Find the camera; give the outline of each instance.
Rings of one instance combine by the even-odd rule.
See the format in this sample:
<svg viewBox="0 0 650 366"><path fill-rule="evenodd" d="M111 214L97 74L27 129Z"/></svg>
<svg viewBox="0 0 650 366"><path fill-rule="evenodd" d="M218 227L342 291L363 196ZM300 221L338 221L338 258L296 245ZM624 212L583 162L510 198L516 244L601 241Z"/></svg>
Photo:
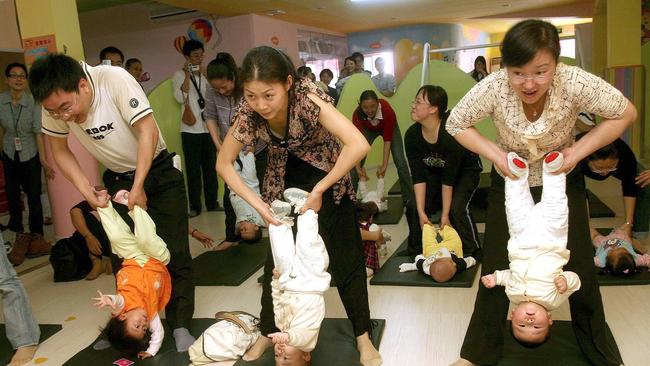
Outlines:
<svg viewBox="0 0 650 366"><path fill-rule="evenodd" d="M200 71L200 65L196 65L188 64L188 71L192 72L196 72Z"/></svg>
<svg viewBox="0 0 650 366"><path fill-rule="evenodd" d="M200 97L197 101L198 105L202 111L205 107L205 102L204 98Z"/></svg>
<svg viewBox="0 0 650 366"><path fill-rule="evenodd" d="M112 65L111 60L107 59L105 59L101 61L101 65L105 65L110 66Z"/></svg>

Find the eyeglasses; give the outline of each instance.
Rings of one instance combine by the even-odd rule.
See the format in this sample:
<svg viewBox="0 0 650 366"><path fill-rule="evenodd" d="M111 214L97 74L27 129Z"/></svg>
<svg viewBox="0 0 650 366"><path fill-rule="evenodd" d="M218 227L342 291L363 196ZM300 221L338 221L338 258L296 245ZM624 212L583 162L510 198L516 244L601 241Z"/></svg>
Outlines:
<svg viewBox="0 0 650 366"><path fill-rule="evenodd" d="M425 101L421 101L415 100L411 103L412 106L419 105L423 105L421 104L428 105L429 105L429 102Z"/></svg>
<svg viewBox="0 0 650 366"><path fill-rule="evenodd" d="M613 168L596 169L590 168L590 169L593 173L604 175L618 171L616 167Z"/></svg>
<svg viewBox="0 0 650 366"><path fill-rule="evenodd" d="M55 119L63 119L63 120L67 119L72 115L74 106L75 106L78 100L78 94L74 94L75 96L74 102L68 107L61 111L62 110L54 111L47 111L47 112L51 118Z"/></svg>
<svg viewBox="0 0 650 366"><path fill-rule="evenodd" d="M533 80L537 84L545 84L549 80L549 76L544 73L539 73L534 75L530 75L518 73L516 73L512 75L511 74L510 78L513 85L519 85L524 84L528 80Z"/></svg>
<svg viewBox="0 0 650 366"><path fill-rule="evenodd" d="M9 74L8 78L19 79L24 79L26 78L26 74Z"/></svg>

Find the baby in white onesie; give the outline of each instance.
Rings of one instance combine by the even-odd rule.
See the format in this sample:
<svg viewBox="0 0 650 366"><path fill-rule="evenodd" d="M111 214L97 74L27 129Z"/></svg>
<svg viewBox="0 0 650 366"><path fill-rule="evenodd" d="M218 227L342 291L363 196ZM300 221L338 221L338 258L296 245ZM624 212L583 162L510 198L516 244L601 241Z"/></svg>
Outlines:
<svg viewBox="0 0 650 366"><path fill-rule="evenodd" d="M528 182L528 163L511 151L508 155L509 166L513 174L519 177L515 180L505 177L505 205L510 237L508 247L510 269L483 276L481 281L488 289L498 285L506 286L505 292L512 303L516 305L512 313L512 331L515 338L521 342L532 345L542 343L547 339L552 320L549 312L555 309L580 287L580 278L573 272L563 271L563 266L568 262L570 251L566 249L568 229L568 208L566 192L566 175L562 173L554 174L563 165L563 156L557 152L551 152L545 157L543 165L543 190L540 202L535 205L531 195Z"/></svg>
<svg viewBox="0 0 650 366"><path fill-rule="evenodd" d="M308 210L298 217L295 244L291 225L287 223L279 225L269 225L269 236L275 265L274 274L271 284L276 326L280 329L280 332L268 334L274 344L276 364L304 365L311 360L311 352L316 344L321 324L324 318L325 308L323 293L329 288L331 277L327 270L329 259L324 243L318 232L318 215L312 210ZM295 194L298 189L285 190L285 197L299 208L307 196L306 191L301 199ZM277 200L271 205L277 214L279 206ZM288 196L287 191L293 193Z"/></svg>

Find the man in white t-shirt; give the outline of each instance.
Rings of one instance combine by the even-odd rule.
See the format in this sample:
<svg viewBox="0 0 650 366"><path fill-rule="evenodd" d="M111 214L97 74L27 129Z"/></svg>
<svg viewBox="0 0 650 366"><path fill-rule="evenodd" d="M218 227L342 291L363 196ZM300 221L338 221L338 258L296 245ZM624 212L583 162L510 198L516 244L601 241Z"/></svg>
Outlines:
<svg viewBox="0 0 650 366"><path fill-rule="evenodd" d="M202 212L201 193L202 187L207 211L215 211L218 207L217 195L218 191L218 182L215 168L216 162L216 148L211 138L202 112L205 107L205 96L207 91L208 81L204 75L203 57L204 51L203 44L195 40L188 40L183 47L183 54L186 60L183 69L176 71L172 77L173 87L173 94L177 102L181 104L181 119L180 128L182 145L185 161L185 172L187 176L187 190L190 208L189 217L195 217ZM187 107L191 110L195 118L193 123L188 124L182 117Z"/></svg>
<svg viewBox="0 0 650 366"><path fill-rule="evenodd" d="M188 243L188 224L185 188L182 173L172 165L173 154L168 152L146 96L136 80L123 68L108 66L93 67L61 54L47 56L33 64L29 79L30 88L35 99L41 103L44 112L42 116L42 130L51 147L53 157L64 175L84 197L93 208L107 206L98 200L90 183L67 144L67 137L70 131L90 153L107 168L103 176L104 184L111 195L122 189L129 190L128 207L129 212L136 205L146 209L156 225L158 234L167 244L172 259L167 267L172 275L173 294L166 308L166 318L173 330L178 351L187 350L194 340L188 332L194 309L194 290L191 260ZM125 208L119 214L129 223L133 223Z"/></svg>

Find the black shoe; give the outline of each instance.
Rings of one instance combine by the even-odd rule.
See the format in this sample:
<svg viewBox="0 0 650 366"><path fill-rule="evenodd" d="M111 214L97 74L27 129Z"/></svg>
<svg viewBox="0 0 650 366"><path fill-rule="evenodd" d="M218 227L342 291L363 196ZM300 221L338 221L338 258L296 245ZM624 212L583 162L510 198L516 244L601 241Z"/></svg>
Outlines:
<svg viewBox="0 0 650 366"><path fill-rule="evenodd" d="M190 210L188 213L188 217L191 218L195 217L201 214L200 213L200 212L194 210Z"/></svg>

